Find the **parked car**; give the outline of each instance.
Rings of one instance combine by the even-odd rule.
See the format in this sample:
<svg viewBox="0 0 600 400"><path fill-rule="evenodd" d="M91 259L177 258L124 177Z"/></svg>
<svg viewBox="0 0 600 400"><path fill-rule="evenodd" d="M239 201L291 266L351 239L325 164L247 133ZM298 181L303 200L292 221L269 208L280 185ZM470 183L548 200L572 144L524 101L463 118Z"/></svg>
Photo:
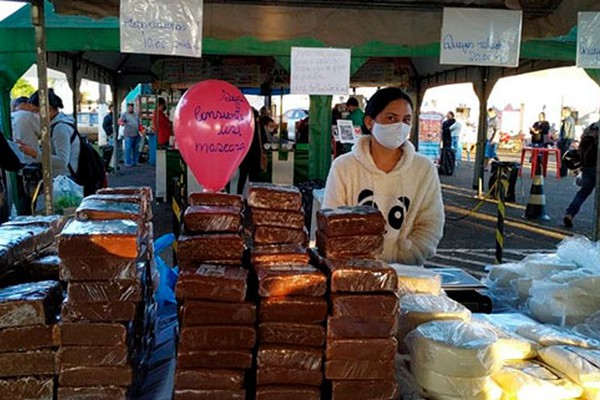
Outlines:
<svg viewBox="0 0 600 400"><path fill-rule="evenodd" d="M291 140L295 140L295 131L296 123L308 116L309 114L308 110L304 109L292 109L285 111L282 117L283 126L287 126L288 132L288 138Z"/></svg>
<svg viewBox="0 0 600 400"><path fill-rule="evenodd" d="M98 138L98 113L94 112L77 112L77 128L80 134L87 136L88 140L92 142L97 142Z"/></svg>

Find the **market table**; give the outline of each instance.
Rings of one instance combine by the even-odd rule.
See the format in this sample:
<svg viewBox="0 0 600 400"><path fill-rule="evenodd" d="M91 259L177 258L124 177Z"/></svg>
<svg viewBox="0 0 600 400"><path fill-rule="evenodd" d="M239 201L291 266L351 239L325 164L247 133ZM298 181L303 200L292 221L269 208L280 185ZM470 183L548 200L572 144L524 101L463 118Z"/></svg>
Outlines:
<svg viewBox="0 0 600 400"><path fill-rule="evenodd" d="M541 155L542 163L542 173L544 177L546 177L547 167L549 156L551 154L555 156L556 162L556 178L560 179L561 158L560 149L552 147L523 147L521 155L521 165L525 165L524 164L525 159L527 151L531 153L531 177L532 179L535 175L540 157ZM523 176L522 175L522 169L519 170L519 177Z"/></svg>

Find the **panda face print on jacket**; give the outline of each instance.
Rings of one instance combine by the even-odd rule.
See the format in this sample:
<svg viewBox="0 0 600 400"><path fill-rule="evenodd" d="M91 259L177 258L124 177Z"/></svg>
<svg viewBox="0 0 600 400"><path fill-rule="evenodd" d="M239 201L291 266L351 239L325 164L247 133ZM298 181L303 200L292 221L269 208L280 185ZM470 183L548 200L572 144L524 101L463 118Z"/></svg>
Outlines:
<svg viewBox="0 0 600 400"><path fill-rule="evenodd" d="M389 226L393 229L398 231L401 229L410 207L410 199L405 196L396 197L395 204L388 210L381 210L375 200L375 197L373 191L369 189L364 189L359 193L358 200L358 205L363 206L368 206L376 208L381 211Z"/></svg>

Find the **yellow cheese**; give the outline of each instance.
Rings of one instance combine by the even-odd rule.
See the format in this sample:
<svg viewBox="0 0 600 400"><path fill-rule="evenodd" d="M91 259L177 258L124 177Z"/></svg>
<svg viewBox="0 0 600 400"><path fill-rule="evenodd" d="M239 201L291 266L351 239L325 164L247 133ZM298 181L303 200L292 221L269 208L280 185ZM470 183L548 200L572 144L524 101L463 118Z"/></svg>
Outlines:
<svg viewBox="0 0 600 400"><path fill-rule="evenodd" d="M540 356L544 362L553 368L562 373L583 387L585 392L586 398L590 400L600 400L600 350L586 349L574 346L562 346L553 346L540 350Z"/></svg>
<svg viewBox="0 0 600 400"><path fill-rule="evenodd" d="M393 264L389 264L396 272L398 276L398 292L399 296L403 296L407 294L416 293L421 293L439 295L442 291L442 280L440 275L432 271L422 267L397 264L391 263Z"/></svg>
<svg viewBox="0 0 600 400"><path fill-rule="evenodd" d="M498 341L496 344L496 351L499 357L504 360L523 360L535 357L539 346L534 342L502 328L492 323L494 314L473 314L473 320L482 324L494 331L498 337Z"/></svg>
<svg viewBox="0 0 600 400"><path fill-rule="evenodd" d="M502 391L494 381L488 376L477 378L464 378L447 376L436 372L422 369L413 369L413 373L416 381L427 393L427 398L438 399L453 399L476 400L499 400L502 395Z"/></svg>
<svg viewBox="0 0 600 400"><path fill-rule="evenodd" d="M522 326L517 329L517 334L526 338L532 340L545 347L559 345L571 345L585 348L600 349L600 343L592 339L579 335L564 328L550 325L545 325L538 324L534 325L528 325Z"/></svg>

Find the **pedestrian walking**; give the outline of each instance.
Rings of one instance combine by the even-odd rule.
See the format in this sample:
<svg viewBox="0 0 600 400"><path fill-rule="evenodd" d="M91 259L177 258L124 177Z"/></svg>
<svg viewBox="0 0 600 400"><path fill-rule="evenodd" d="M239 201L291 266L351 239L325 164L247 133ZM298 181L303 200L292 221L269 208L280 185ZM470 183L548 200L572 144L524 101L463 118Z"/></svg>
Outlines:
<svg viewBox="0 0 600 400"><path fill-rule="evenodd" d="M574 119L571 114L571 109L568 107L563 107L562 112L562 118L558 142L557 146L560 150L561 154L561 159L568 150L569 150L572 144L575 137L575 123ZM562 166L560 171L561 177L567 176L568 170L566 166Z"/></svg>

